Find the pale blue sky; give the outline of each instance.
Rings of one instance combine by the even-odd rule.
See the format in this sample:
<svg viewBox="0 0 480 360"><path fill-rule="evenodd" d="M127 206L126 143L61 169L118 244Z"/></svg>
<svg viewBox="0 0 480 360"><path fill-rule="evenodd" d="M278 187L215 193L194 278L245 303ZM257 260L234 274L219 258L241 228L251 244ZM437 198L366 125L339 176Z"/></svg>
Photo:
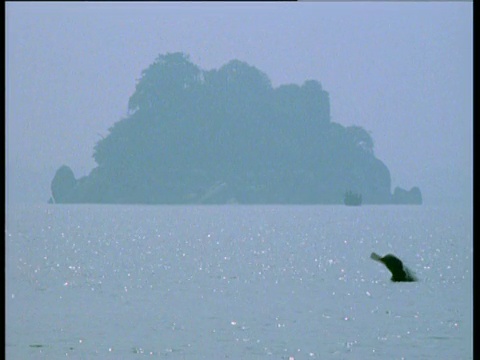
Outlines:
<svg viewBox="0 0 480 360"><path fill-rule="evenodd" d="M233 58L245 61L266 73L275 86L287 83L300 84L309 79L317 79L330 94L332 120L343 125L359 125L370 131L375 142L375 153L390 169L393 187L420 186L426 204L470 199L472 182L473 100L473 19L472 2L403 2L207 3L35 3L11 2L6 4L6 135L8 196L13 201L46 202L50 195L50 182L57 168L63 164L69 165L77 177L88 174L95 166L92 156L94 144L108 128L126 114L127 104L142 70L152 63L158 54L181 51L189 54L192 61L204 69L218 68Z"/></svg>

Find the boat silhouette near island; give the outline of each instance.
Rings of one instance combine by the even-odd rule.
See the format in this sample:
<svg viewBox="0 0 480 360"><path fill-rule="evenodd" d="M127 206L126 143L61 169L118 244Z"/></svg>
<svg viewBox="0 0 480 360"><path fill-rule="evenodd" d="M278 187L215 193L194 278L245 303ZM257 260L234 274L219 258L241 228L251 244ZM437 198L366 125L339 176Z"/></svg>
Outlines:
<svg viewBox="0 0 480 360"><path fill-rule="evenodd" d="M348 206L360 206L362 203L362 195L351 191L346 191L344 197L344 204Z"/></svg>

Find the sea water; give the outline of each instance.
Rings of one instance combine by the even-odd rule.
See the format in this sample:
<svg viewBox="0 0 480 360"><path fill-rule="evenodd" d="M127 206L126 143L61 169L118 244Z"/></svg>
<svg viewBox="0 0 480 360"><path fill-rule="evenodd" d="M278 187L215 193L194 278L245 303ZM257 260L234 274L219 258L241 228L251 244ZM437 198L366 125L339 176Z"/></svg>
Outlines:
<svg viewBox="0 0 480 360"><path fill-rule="evenodd" d="M391 206L168 206L26 205L7 207L5 240L6 280L6 359L126 359L143 357L176 359L473 359L473 244L471 207ZM393 252L415 273L420 281L412 283L392 283L388 269L369 258L373 250L381 255Z"/></svg>

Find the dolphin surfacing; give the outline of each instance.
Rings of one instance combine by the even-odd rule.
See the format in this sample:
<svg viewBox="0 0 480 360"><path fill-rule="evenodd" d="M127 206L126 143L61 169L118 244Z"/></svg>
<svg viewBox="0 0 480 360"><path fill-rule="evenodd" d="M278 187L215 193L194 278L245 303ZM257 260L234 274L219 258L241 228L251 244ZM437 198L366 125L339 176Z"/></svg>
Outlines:
<svg viewBox="0 0 480 360"><path fill-rule="evenodd" d="M382 257L374 252L372 252L370 258L376 261L383 263L388 269L392 274L391 281L396 282L413 282L418 280L411 270L404 266L401 260L392 254L388 254Z"/></svg>

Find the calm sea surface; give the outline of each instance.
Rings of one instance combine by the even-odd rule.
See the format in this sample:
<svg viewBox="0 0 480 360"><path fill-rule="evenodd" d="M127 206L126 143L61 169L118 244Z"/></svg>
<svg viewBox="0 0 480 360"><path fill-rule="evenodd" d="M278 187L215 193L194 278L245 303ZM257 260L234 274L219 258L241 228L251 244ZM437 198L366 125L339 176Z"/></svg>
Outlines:
<svg viewBox="0 0 480 360"><path fill-rule="evenodd" d="M7 207L5 241L6 261L6 359L126 359L143 357L175 359L473 359L473 244L471 207L387 206L346 207L342 206L75 206L36 205ZM415 283L392 283L387 268L369 258L372 250L380 254L395 253L421 280Z"/></svg>

